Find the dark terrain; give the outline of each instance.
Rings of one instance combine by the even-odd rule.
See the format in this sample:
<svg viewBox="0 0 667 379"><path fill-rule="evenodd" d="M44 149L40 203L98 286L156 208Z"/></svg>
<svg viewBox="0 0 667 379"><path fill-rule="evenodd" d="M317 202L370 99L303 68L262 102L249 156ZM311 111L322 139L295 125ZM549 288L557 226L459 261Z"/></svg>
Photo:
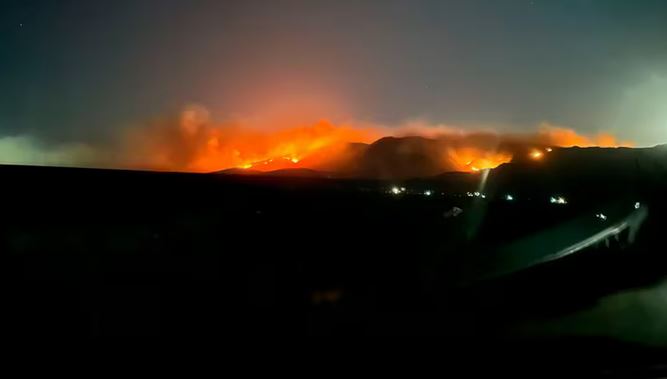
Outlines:
<svg viewBox="0 0 667 379"><path fill-rule="evenodd" d="M483 191L487 199L466 196L466 191L478 191L482 175L452 173L398 182L355 179L335 179L315 173L254 175L190 174L42 167L0 166L4 202L0 232L6 321L3 335L192 335L442 335L449 341L483 341L489 345L558 346L633 351L639 344L593 336L544 337L516 333L517 325L537 319L557 317L589 307L599 298L626 289L647 287L663 279L667 271L662 241L665 205L665 147L650 149L558 149L544 162L517 161L492 170ZM606 207L631 208L638 201L650 212L634 244L601 248L490 280L477 277L473 266L499 247L580 216L595 222L594 213ZM551 194L567 196L568 204L560 207L549 203ZM455 206L464 210L457 218L443 215ZM392 186L406 186L406 193L395 195L389 192ZM548 251L550 247L546 242L534 249ZM504 199L511 192L515 201Z"/></svg>

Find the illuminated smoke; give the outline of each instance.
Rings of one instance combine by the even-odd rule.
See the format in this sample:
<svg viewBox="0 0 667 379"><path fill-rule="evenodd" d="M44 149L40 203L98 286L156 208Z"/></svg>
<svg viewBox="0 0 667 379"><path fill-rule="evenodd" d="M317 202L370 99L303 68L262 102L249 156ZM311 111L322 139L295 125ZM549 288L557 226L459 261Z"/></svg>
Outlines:
<svg viewBox="0 0 667 379"><path fill-rule="evenodd" d="M124 140L120 161L114 165L135 168L197 172L209 172L233 168L261 171L270 171L289 168L306 168L334 172L349 176L392 178L433 175L448 171L478 172L509 162L518 154L540 160L550 147L589 146L626 146L630 143L620 143L611 135L603 133L593 137L583 136L570 129L542 124L536 133L502 134L490 131L476 132L464 132L444 127L425 124L409 124L395 128L371 124L353 123L338 125L325 121L300 125L252 125L241 122L215 123L205 108L193 106L183 111L178 117L154 121L146 126L131 130ZM382 138L387 136L399 136L394 138Z"/></svg>
<svg viewBox="0 0 667 379"><path fill-rule="evenodd" d="M131 130L125 140L126 164L138 168L200 172L207 172L230 168L250 168L263 171L268 171L285 168L308 167L318 167L327 162L332 162L347 150L349 142L371 142L378 137L375 131L344 126L336 126L327 121L322 121L312 124L293 127L270 125L257 127L245 125L237 122L223 123L214 123L205 109L200 107L190 107L183 112L179 118L157 121L144 128Z"/></svg>
<svg viewBox="0 0 667 379"><path fill-rule="evenodd" d="M538 133L539 141L544 145L550 145L564 147L570 147L574 146L585 147L597 146L602 147L630 147L634 145L631 141L618 141L612 134L606 133L599 133L593 137L589 137L578 134L574 130L562 127L552 126L548 124L542 124Z"/></svg>

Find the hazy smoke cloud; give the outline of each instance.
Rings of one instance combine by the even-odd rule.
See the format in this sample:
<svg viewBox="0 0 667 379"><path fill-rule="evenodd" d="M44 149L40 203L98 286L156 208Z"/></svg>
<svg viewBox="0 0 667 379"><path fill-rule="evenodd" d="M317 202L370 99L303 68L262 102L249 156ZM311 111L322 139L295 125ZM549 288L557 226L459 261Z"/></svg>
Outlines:
<svg viewBox="0 0 667 379"><path fill-rule="evenodd" d="M56 146L47 146L32 138L27 136L11 136L0 138L0 163L5 164L46 165L68 166L95 165L100 163L101 153L91 147L84 144L75 143Z"/></svg>
<svg viewBox="0 0 667 379"><path fill-rule="evenodd" d="M448 171L475 171L496 166L511 161L516 154L527 154L532 149L543 149L549 146L617 146L630 144L618 142L612 135L583 136L570 129L544 124L534 133L513 134L488 131L465 131L445 126L414 122L397 127L357 122L335 125L327 121L297 125L267 125L243 121L215 122L205 108L191 105L177 115L154 120L123 131L114 142L102 147L93 147L81 144L46 147L27 137L6 137L0 140L0 162L19 164L67 165L201 172L207 172L231 168L240 168L268 171L285 168L308 168L338 172L354 175L378 177L399 177L428 175ZM386 136L396 136L402 138L381 138Z"/></svg>

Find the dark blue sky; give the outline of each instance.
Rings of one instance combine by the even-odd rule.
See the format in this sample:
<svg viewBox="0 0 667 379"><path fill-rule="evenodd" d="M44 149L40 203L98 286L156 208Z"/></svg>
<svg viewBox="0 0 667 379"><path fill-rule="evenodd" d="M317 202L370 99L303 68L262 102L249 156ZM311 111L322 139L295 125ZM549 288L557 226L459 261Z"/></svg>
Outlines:
<svg viewBox="0 0 667 379"><path fill-rule="evenodd" d="M586 134L605 129L644 145L667 142L667 1L563 0L411 1L280 1L187 1L165 0L27 1L3 0L0 11L0 137L27 135L49 142L106 141L122 126L177 111L187 104L196 103L208 107L218 119L300 113L301 119L320 118L363 120L394 125L415 118L467 128L491 127L527 131L544 121L573 128Z"/></svg>

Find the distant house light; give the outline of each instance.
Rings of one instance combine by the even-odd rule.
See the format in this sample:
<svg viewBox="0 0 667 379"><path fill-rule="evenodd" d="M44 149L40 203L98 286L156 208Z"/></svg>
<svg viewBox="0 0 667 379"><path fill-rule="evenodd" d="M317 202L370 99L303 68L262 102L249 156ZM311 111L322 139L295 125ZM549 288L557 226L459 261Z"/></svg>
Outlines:
<svg viewBox="0 0 667 379"><path fill-rule="evenodd" d="M550 196L550 203L554 204L558 204L562 205L567 204L567 200L563 197L560 196L556 197L552 196L551 198Z"/></svg>

